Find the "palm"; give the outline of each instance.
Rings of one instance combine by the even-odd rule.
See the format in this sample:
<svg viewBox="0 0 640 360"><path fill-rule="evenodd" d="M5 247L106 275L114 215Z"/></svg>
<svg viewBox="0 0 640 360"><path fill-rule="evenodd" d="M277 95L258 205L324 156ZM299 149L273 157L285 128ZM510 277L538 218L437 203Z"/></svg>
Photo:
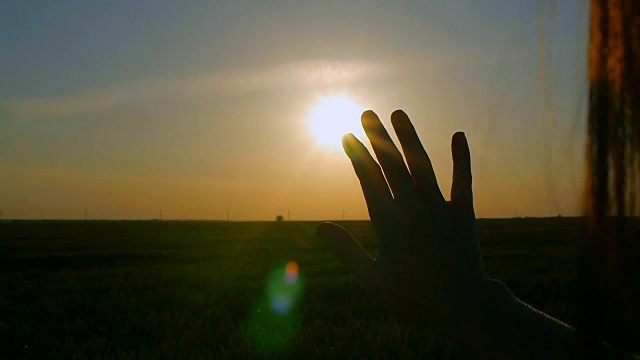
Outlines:
<svg viewBox="0 0 640 360"><path fill-rule="evenodd" d="M402 111L396 111L392 116L392 123L401 143L407 164L377 117L372 111L363 113L362 122L380 165L371 156L365 147L352 135L344 136L344 147L351 160L362 187L371 219L376 231L378 243L377 259L372 259L353 237L344 229L334 224L321 224L318 228L319 235L354 274L366 289L378 296L393 308L411 313L418 311L430 313L443 310L447 302L463 301L485 277L478 241L472 200L470 163L468 146L462 133L455 134L452 143L454 169L451 201L445 201L438 187L431 163L408 118Z"/></svg>

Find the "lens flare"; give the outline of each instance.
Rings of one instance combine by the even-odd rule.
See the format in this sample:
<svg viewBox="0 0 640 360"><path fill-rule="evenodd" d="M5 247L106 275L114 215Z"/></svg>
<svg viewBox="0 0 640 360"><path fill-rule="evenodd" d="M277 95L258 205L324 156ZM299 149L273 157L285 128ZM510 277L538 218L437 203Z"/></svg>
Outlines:
<svg viewBox="0 0 640 360"><path fill-rule="evenodd" d="M286 264L285 269L285 280L288 284L292 285L296 283L298 278L298 271L299 269L297 264L295 261L291 261Z"/></svg>
<svg viewBox="0 0 640 360"><path fill-rule="evenodd" d="M288 313L292 305L291 298L285 296L277 295L271 299L271 304L272 310L278 314L284 314Z"/></svg>
<svg viewBox="0 0 640 360"><path fill-rule="evenodd" d="M288 313L292 306L297 300L300 294L300 287L296 285L298 280L298 273L299 269L298 264L294 261L289 261L284 267L284 269L277 269L272 275L267 286L267 291L272 310L280 315Z"/></svg>
<svg viewBox="0 0 640 360"><path fill-rule="evenodd" d="M300 329L301 319L297 306L303 291L303 286L298 264L294 261L290 261L275 268L268 276L264 295L254 308L247 324L247 332L256 351L262 354L275 353L284 349L294 341Z"/></svg>

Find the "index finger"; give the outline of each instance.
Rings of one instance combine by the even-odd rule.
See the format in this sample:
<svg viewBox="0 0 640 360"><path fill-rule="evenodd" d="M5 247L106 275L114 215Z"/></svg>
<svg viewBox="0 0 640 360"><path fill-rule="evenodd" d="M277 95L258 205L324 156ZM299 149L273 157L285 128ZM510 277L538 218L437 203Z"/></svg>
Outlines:
<svg viewBox="0 0 640 360"><path fill-rule="evenodd" d="M363 144L352 134L348 134L343 137L343 145L344 149L351 161L354 169L359 180L367 205L371 220L375 223L381 223L384 219L386 211L392 204L393 199L390 191L380 167Z"/></svg>

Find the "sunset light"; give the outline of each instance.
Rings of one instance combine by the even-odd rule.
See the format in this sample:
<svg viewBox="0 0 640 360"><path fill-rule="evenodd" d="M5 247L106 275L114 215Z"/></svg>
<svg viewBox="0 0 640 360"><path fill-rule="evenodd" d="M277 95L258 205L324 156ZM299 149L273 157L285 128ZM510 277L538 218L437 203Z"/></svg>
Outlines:
<svg viewBox="0 0 640 360"><path fill-rule="evenodd" d="M342 136L348 133L352 133L357 136L361 136L364 134L360 123L360 115L366 108L358 103L345 94L338 94L325 97L320 100L311 111L307 119L308 123L309 129L317 144L326 149L332 151L341 151L342 148L341 143Z"/></svg>
<svg viewBox="0 0 640 360"><path fill-rule="evenodd" d="M154 1L12 1L0 5L0 287L0 359L77 358L257 359L478 358L634 358L640 351L640 305L640 221L640 135L640 84L640 4L640 0L396 1Z"/></svg>

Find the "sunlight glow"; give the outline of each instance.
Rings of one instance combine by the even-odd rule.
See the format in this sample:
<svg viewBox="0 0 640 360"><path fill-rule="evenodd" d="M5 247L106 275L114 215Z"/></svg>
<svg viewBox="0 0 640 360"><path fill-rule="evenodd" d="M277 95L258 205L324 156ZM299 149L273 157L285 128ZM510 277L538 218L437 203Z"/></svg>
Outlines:
<svg viewBox="0 0 640 360"><path fill-rule="evenodd" d="M307 119L310 132L318 144L328 150L335 151L341 151L342 147L341 142L342 136L349 132L359 137L364 135L360 122L360 117L365 108L344 94L336 94L322 98L311 111Z"/></svg>

